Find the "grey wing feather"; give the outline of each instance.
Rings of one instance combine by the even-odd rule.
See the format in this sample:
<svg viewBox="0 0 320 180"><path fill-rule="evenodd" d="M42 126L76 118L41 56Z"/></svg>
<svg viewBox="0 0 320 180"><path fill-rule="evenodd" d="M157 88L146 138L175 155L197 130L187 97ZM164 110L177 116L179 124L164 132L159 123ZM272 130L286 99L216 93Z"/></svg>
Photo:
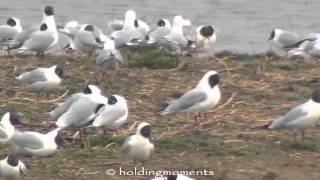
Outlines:
<svg viewBox="0 0 320 180"><path fill-rule="evenodd" d="M25 132L26 133L17 132L12 136L11 141L15 144L21 147L26 148L34 149L38 149L43 147L43 144L41 140L36 137L36 136L31 133Z"/></svg>
<svg viewBox="0 0 320 180"><path fill-rule="evenodd" d="M123 20L115 20L110 22L109 21L108 26L111 30L116 31L123 29Z"/></svg>
<svg viewBox="0 0 320 180"><path fill-rule="evenodd" d="M300 40L299 34L298 36L297 34L290 32L283 32L279 37L278 41L280 41L278 42L284 46L289 46L294 44L298 41Z"/></svg>
<svg viewBox="0 0 320 180"><path fill-rule="evenodd" d="M131 141L132 137L133 136L129 136L124 143L122 147L122 149L125 154L129 153L132 147L131 146L129 143Z"/></svg>
<svg viewBox="0 0 320 180"><path fill-rule="evenodd" d="M55 108L55 109L50 112L49 113L52 118L56 119L60 117L63 113L67 112L70 106L84 94L82 93L77 93L75 94L74 94L64 102L58 105L59 106Z"/></svg>
<svg viewBox="0 0 320 180"><path fill-rule="evenodd" d="M24 42L23 47L24 47L31 50L46 49L54 40L53 34L50 32L36 32L32 34L29 39Z"/></svg>
<svg viewBox="0 0 320 180"><path fill-rule="evenodd" d="M12 27L5 25L6 26L1 26L0 29L0 41L4 41L3 40L5 41L9 39L14 37L15 35L16 33L17 35L17 30Z"/></svg>
<svg viewBox="0 0 320 180"><path fill-rule="evenodd" d="M285 114L285 115L278 119L269 126L269 128L273 129L280 128L284 126L288 123L304 116L307 115L307 112L302 109L303 104L300 105L292 109Z"/></svg>
<svg viewBox="0 0 320 180"><path fill-rule="evenodd" d="M186 48L187 46L187 39L183 36L179 34L173 33L171 33L164 37L164 39L165 39L170 43L172 43L178 45L179 47Z"/></svg>
<svg viewBox="0 0 320 180"><path fill-rule="evenodd" d="M167 108L165 109L163 113L182 112L187 110L194 105L203 101L207 98L207 96L205 92L197 90L191 90L178 99L169 104Z"/></svg>
<svg viewBox="0 0 320 180"><path fill-rule="evenodd" d="M119 63L123 63L123 58L119 51L115 49L104 49L99 51L97 56L96 59L96 64L99 65L103 64L106 60L113 58L115 58Z"/></svg>
<svg viewBox="0 0 320 180"><path fill-rule="evenodd" d="M187 26L183 27L183 33L187 40L189 40L195 42L197 41L197 33L194 27L190 26Z"/></svg>
<svg viewBox="0 0 320 180"><path fill-rule="evenodd" d="M0 138L4 139L8 137L6 132L4 132L1 128L0 131Z"/></svg>
<svg viewBox="0 0 320 180"><path fill-rule="evenodd" d="M69 127L75 128L80 127L84 125L89 121L92 119L89 119L91 115L93 115L97 105L98 104L92 101L88 98L84 97L81 98L80 98L75 102L72 105L67 112L62 115L58 120L58 122L61 120L66 121Z"/></svg>
<svg viewBox="0 0 320 180"><path fill-rule="evenodd" d="M78 32L76 36L77 41L82 45L85 46L94 46L98 48L100 48L103 46L96 43L95 38L93 34L94 33L86 32L81 31L83 32Z"/></svg>
<svg viewBox="0 0 320 180"><path fill-rule="evenodd" d="M170 29L169 29L166 27L157 27L155 30L149 33L150 39L155 40L153 41L158 41L165 36L170 33Z"/></svg>
<svg viewBox="0 0 320 180"><path fill-rule="evenodd" d="M40 27L38 26L32 26L15 35L14 40L20 42L20 43L24 43L29 37L33 32L38 31L36 30Z"/></svg>
<svg viewBox="0 0 320 180"><path fill-rule="evenodd" d="M38 81L45 81L47 80L45 74L42 69L37 68L39 69L32 70L32 71L21 74L17 79L19 81L24 83L31 84Z"/></svg>
<svg viewBox="0 0 320 180"><path fill-rule="evenodd" d="M132 30L126 30L120 31L118 35L117 36L114 41L115 41L115 46L118 47L126 44L131 42L133 40L144 40L145 38L145 34L141 31L138 29L134 29Z"/></svg>
<svg viewBox="0 0 320 180"><path fill-rule="evenodd" d="M96 64L99 65L103 64L104 62L105 61L113 56L112 55L112 54L110 50L104 49L99 51L97 56L96 59Z"/></svg>
<svg viewBox="0 0 320 180"><path fill-rule="evenodd" d="M112 123L111 119L112 120L114 121L117 120L126 114L126 110L119 108L121 109L117 108L115 108L109 109L107 108L103 111L102 111L100 115L101 115L103 120L103 124L108 123Z"/></svg>

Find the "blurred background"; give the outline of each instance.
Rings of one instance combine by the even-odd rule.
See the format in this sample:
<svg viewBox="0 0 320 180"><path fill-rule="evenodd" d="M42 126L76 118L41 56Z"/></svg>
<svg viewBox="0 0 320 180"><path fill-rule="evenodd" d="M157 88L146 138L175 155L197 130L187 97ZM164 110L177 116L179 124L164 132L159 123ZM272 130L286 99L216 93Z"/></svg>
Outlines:
<svg viewBox="0 0 320 180"><path fill-rule="evenodd" d="M289 0L285 1L273 0L264 1L252 0L165 0L158 1L150 0L117 0L113 1L107 0L51 0L47 1L39 0L29 0L27 1L15 0L6 1L2 0L0 10L0 21L3 25L10 16L20 18L24 27L40 22L42 18L42 10L47 5L52 5L55 9L57 25L64 25L67 21L76 20L82 23L88 23L96 25L102 28L105 33L109 32L107 24L110 20L117 19L122 19L126 10L131 9L136 10L138 18L143 20L154 26L156 21L160 18L167 18L172 20L173 16L179 14L191 20L194 26L202 24L213 24L216 26L218 39L215 51L227 50L239 53L259 53L264 52L270 49L270 44L267 40L272 29L277 28L282 28L301 33L320 32L319 18L320 1L316 0Z"/></svg>

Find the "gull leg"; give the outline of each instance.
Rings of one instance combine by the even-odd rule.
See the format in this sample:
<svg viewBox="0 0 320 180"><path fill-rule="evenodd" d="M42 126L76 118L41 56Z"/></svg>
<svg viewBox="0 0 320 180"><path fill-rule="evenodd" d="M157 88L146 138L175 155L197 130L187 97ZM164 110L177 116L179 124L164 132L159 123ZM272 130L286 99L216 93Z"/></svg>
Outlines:
<svg viewBox="0 0 320 180"><path fill-rule="evenodd" d="M294 129L294 135L293 133L294 141L298 140L297 139L297 133Z"/></svg>
<svg viewBox="0 0 320 180"><path fill-rule="evenodd" d="M207 118L207 113L203 113L204 119L205 121Z"/></svg>
<svg viewBox="0 0 320 180"><path fill-rule="evenodd" d="M40 91L38 91L37 94L37 99L39 102L40 98Z"/></svg>
<svg viewBox="0 0 320 180"><path fill-rule="evenodd" d="M305 139L305 131L303 130L301 130L301 136L303 142Z"/></svg>
<svg viewBox="0 0 320 180"><path fill-rule="evenodd" d="M7 49L7 54L9 57L10 53L10 49L9 51L10 45L8 45L6 51Z"/></svg>
<svg viewBox="0 0 320 180"><path fill-rule="evenodd" d="M80 137L81 139L80 132L81 131L77 131L72 137L73 141L72 139L72 143L74 143L77 137Z"/></svg>

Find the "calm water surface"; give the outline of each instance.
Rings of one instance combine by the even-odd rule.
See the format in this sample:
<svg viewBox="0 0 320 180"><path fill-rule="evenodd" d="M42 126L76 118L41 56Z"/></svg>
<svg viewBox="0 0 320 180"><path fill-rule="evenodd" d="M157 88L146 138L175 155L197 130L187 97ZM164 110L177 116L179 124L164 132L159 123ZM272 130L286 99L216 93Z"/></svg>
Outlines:
<svg viewBox="0 0 320 180"><path fill-rule="evenodd" d="M152 0L51 0L47 1L39 0L1 0L0 7L0 20L3 24L8 16L14 16L20 18L24 26L38 23L42 18L42 9L47 5L52 5L55 9L57 25L61 25L70 20L77 20L81 23L89 23L97 25L107 32L107 22L113 19L122 19L124 12L128 9L134 9L137 13L138 17L153 25L158 18L167 18L171 19L175 15L180 14L192 21L194 25L207 24L213 24L216 26L218 39L216 51L227 50L238 52L257 53L264 52L270 48L267 39L271 30L276 27L288 29L301 33L320 32L320 20L319 18L320 0L162 0L158 1Z"/></svg>

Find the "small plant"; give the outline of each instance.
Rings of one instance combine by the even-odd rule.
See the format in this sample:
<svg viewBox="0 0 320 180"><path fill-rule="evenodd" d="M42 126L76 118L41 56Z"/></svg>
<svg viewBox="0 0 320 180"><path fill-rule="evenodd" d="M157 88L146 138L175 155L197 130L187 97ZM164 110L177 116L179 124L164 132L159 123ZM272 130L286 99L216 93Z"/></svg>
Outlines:
<svg viewBox="0 0 320 180"><path fill-rule="evenodd" d="M152 69L167 69L174 68L177 66L178 62L178 57L175 55L173 55L162 49L157 49L153 50L147 51L137 53L133 55L133 59L134 61L132 65L134 67L144 67Z"/></svg>
<svg viewBox="0 0 320 180"><path fill-rule="evenodd" d="M125 141L126 137L124 136L117 136L113 137L109 135L95 135L97 136L93 136L89 138L89 139L91 146L105 146L111 143L115 143L121 145Z"/></svg>

